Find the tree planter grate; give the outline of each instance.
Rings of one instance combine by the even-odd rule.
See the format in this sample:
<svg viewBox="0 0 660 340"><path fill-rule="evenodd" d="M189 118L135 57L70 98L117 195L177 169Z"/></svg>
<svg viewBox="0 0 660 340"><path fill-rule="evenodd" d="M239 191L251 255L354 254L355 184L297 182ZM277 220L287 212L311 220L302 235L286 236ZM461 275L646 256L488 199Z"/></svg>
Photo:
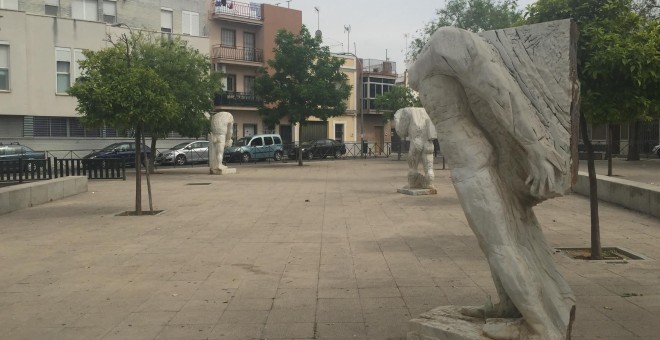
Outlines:
<svg viewBox="0 0 660 340"><path fill-rule="evenodd" d="M650 259L643 255L635 253L629 250L619 247L602 247L602 259L597 261L601 261L617 263L624 263L631 260L646 260ZM581 260L591 260L591 248L567 248L556 248L556 250L564 254L572 259Z"/></svg>

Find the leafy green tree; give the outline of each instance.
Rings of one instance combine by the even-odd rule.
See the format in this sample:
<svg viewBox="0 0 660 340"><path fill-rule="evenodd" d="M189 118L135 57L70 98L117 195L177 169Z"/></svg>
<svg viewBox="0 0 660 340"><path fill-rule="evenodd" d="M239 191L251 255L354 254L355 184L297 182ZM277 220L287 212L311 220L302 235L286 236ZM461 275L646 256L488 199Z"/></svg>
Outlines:
<svg viewBox="0 0 660 340"><path fill-rule="evenodd" d="M308 118L312 116L325 120L333 116L342 115L346 109L346 100L350 95L351 87L347 82L347 77L340 69L345 60L332 56L327 47L321 45L321 38L312 37L304 25L298 35L284 30L278 32L275 39L274 58L267 61L268 68L261 68L255 82L255 93L263 98L264 104L258 108L264 122L271 127L279 123L282 118L288 117L292 124L299 123L299 135ZM302 156L299 147L298 160L302 166Z"/></svg>
<svg viewBox="0 0 660 340"><path fill-rule="evenodd" d="M122 130L134 132L136 151L136 193L135 210L136 214L142 214L141 197L141 173L139 169L141 161L143 133L150 130L157 137L168 131L175 130L193 134L197 131L203 131L204 124L199 117L204 117L202 113L211 109L214 87L207 58L187 46L181 40L165 41L138 32L130 35L122 35L115 41L109 40L110 46L98 51L84 50L85 59L80 61L81 77L67 92L78 99L77 112L82 115L81 121L87 126L97 126L106 125ZM152 158L155 153L155 140L153 146ZM184 122L188 117L192 122Z"/></svg>
<svg viewBox="0 0 660 340"><path fill-rule="evenodd" d="M641 120L648 120L659 114L658 109L660 55L658 51L660 46L660 26L657 17L636 12L632 0L539 0L527 8L527 23L536 23L553 20L572 18L577 22L580 35L578 43L578 77L581 83L580 125L582 138L589 154L588 163L590 184L592 239L592 259L600 259L601 255L597 197L597 189L592 147L587 132L587 121L597 124L626 122L631 123ZM647 6L641 6L637 8L650 8ZM611 174L611 164L608 172Z"/></svg>
<svg viewBox="0 0 660 340"><path fill-rule="evenodd" d="M395 112L401 108L410 107L421 107L422 105L418 96L416 96L410 88L406 86L393 86L389 92L377 96L375 102L376 110L383 110L383 119L387 121L392 119Z"/></svg>
<svg viewBox="0 0 660 340"><path fill-rule="evenodd" d="M517 0L449 0L443 8L436 10L438 17L436 20L428 23L418 32L418 36L411 42L408 56L410 60L414 60L423 47L425 46L428 39L438 28L446 26L453 26L475 32L505 28L511 27L521 23L523 19L522 11L517 9Z"/></svg>

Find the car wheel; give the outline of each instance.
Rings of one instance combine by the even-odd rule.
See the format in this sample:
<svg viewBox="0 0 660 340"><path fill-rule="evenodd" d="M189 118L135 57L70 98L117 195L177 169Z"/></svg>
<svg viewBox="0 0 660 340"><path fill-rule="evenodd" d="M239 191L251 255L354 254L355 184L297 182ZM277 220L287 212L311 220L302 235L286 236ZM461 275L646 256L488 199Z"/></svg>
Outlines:
<svg viewBox="0 0 660 340"><path fill-rule="evenodd" d="M306 158L309 160L312 160L313 158L313 153L312 151L308 151L306 154Z"/></svg>
<svg viewBox="0 0 660 340"><path fill-rule="evenodd" d="M282 158L282 153L278 151L276 152L275 152L273 157L275 161L280 161Z"/></svg>
<svg viewBox="0 0 660 340"><path fill-rule="evenodd" d="M342 157L342 153L341 150L336 150L334 154L334 158L337 159L341 158Z"/></svg>
<svg viewBox="0 0 660 340"><path fill-rule="evenodd" d="M250 154L246 152L241 155L242 162L246 163L250 161L251 160L251 156Z"/></svg>
<svg viewBox="0 0 660 340"><path fill-rule="evenodd" d="M178 165L185 165L186 161L186 159L185 155L177 155L175 159L175 164Z"/></svg>

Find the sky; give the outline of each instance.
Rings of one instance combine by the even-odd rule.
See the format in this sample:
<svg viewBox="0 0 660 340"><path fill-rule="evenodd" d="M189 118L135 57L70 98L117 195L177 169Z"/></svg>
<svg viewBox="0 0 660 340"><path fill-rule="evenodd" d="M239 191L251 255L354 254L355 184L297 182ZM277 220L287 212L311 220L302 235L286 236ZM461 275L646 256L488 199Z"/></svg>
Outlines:
<svg viewBox="0 0 660 340"><path fill-rule="evenodd" d="M331 53L347 52L350 38L350 51L360 58L385 60L386 58L397 63L397 73L402 74L405 68L406 41L410 42L417 33L426 23L437 17L436 9L444 7L445 0L432 1L428 0L335 0L292 0L288 2L284 0L268 0L264 2L302 11L303 23L313 35L317 29L321 29L324 44L330 47ZM519 0L518 4L521 9L535 0ZM350 35L346 32L345 27L350 25ZM315 8L319 9L318 13Z"/></svg>

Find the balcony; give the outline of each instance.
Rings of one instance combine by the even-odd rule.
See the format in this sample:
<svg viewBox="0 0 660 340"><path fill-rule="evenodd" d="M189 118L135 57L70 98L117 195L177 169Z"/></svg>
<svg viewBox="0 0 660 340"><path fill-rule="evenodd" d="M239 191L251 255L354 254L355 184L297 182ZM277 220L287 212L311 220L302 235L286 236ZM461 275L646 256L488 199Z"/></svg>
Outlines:
<svg viewBox="0 0 660 340"><path fill-rule="evenodd" d="M390 76L397 77L396 68L396 63L388 60L366 59L362 59L362 71L367 74L377 75Z"/></svg>
<svg viewBox="0 0 660 340"><path fill-rule="evenodd" d="M238 47L222 45L214 45L212 48L212 58L215 61L225 61L229 60L252 63L263 63L263 50L254 48Z"/></svg>
<svg viewBox="0 0 660 340"><path fill-rule="evenodd" d="M215 106L232 106L251 107L255 107L260 106L263 102L261 98L257 96L253 93L237 92L224 92L221 94L216 94L214 101Z"/></svg>
<svg viewBox="0 0 660 340"><path fill-rule="evenodd" d="M235 1L227 0L226 5L222 6L220 1L217 0L211 11L211 19L216 19L248 24L260 26L263 25L262 19L261 4L253 3L244 3Z"/></svg>

